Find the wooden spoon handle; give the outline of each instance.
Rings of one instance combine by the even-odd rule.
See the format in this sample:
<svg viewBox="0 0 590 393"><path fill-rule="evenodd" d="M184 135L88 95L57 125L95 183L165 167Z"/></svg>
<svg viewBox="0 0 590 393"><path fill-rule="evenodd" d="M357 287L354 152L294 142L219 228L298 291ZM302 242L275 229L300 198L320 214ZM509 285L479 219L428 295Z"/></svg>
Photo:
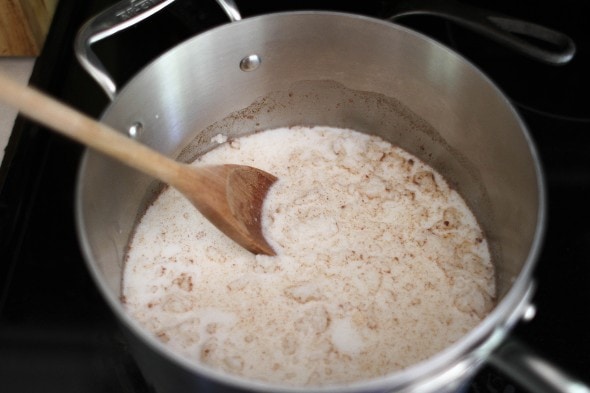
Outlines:
<svg viewBox="0 0 590 393"><path fill-rule="evenodd" d="M175 185L179 170L183 165L121 134L105 124L99 122L34 89L20 84L5 76L0 73L0 100L18 109L27 116L55 130L64 135L101 152L169 184Z"/></svg>

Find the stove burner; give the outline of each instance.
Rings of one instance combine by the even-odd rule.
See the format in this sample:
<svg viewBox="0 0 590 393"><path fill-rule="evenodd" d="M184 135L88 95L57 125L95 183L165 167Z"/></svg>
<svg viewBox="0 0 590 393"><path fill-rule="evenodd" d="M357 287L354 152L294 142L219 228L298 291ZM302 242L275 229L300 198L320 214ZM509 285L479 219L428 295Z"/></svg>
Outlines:
<svg viewBox="0 0 590 393"><path fill-rule="evenodd" d="M20 118L15 126L0 174L0 360L1 392L6 393L33 391L102 393L111 391L153 393L152 389L138 370L114 318L92 282L80 252L75 230L73 209L76 174L82 147ZM536 144L546 177L549 203L547 235L535 274L538 285L534 301L538 313L531 322L519 324L513 334L552 361L589 383L590 337L587 332L586 311L590 299L588 254L590 211L590 167L587 92L590 85L589 61L588 4L573 0L563 0L559 5L527 2L464 0L469 3L539 23L564 32L574 38L578 50L573 62L560 68L535 63L472 33L433 18L421 17L404 19L403 23L452 47L485 72L518 106ZM119 84L123 84L149 61L181 41L203 30L229 22L215 1L178 0L157 17L96 45L96 51ZM80 68L73 57L73 38L84 21L117 1L113 0L60 0L46 47L36 63L31 83L92 116L98 117L108 102L102 91ZM293 9L330 9L386 18L395 0L371 0L343 4L334 0L288 0L267 5L264 1L237 1L243 16ZM465 388L465 392L525 392L522 388L491 367L485 366Z"/></svg>

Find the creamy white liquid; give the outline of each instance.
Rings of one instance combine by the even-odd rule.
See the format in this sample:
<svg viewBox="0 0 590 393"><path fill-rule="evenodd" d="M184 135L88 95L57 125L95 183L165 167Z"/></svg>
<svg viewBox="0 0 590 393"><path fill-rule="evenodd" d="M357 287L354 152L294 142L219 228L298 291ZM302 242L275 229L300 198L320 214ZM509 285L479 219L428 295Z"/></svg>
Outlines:
<svg viewBox="0 0 590 393"><path fill-rule="evenodd" d="M125 305L130 313L171 348L195 361L248 378L289 385L312 386L346 383L380 376L419 362L442 350L474 327L492 309L495 291L494 275L487 244L475 219L459 195L434 170L406 152L378 138L352 131L323 127L274 129L223 144L198 160L195 165L230 163L253 165L279 177L265 201L263 220L267 239L277 253L276 257L254 256L225 237L205 219L174 189L166 190L142 218L130 247L123 282Z"/></svg>

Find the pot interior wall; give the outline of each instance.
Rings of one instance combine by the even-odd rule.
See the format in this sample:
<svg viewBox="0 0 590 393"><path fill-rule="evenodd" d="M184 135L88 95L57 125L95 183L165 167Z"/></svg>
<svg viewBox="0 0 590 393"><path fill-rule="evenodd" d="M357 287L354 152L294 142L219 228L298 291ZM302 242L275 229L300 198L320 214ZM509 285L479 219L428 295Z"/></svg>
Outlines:
<svg viewBox="0 0 590 393"><path fill-rule="evenodd" d="M137 122L143 125L141 141L169 155L188 160L216 146L210 139L220 133L231 138L276 127L299 125L325 125L350 128L377 135L408 150L439 170L464 197L478 218L488 237L496 266L499 298L505 295L524 266L537 233L540 185L539 172L523 126L511 107L498 90L478 71L458 56L435 43L403 28L362 17L319 13L297 13L258 17L222 27L201 35L167 53L133 79L103 115L104 121L122 130ZM78 201L79 230L90 266L109 297L118 301L125 248L137 219L161 186L154 181L91 151L85 158L80 174ZM239 70L240 59L251 54L258 54L262 60L260 67L250 73Z"/></svg>

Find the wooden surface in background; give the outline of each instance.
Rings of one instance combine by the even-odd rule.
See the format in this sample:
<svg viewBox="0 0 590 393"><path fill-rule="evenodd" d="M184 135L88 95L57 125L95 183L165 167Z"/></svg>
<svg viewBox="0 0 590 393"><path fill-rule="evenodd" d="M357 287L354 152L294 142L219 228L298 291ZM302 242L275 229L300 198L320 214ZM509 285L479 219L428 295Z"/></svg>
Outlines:
<svg viewBox="0 0 590 393"><path fill-rule="evenodd" d="M0 56L35 56L39 55L46 37L58 0L0 0Z"/></svg>

